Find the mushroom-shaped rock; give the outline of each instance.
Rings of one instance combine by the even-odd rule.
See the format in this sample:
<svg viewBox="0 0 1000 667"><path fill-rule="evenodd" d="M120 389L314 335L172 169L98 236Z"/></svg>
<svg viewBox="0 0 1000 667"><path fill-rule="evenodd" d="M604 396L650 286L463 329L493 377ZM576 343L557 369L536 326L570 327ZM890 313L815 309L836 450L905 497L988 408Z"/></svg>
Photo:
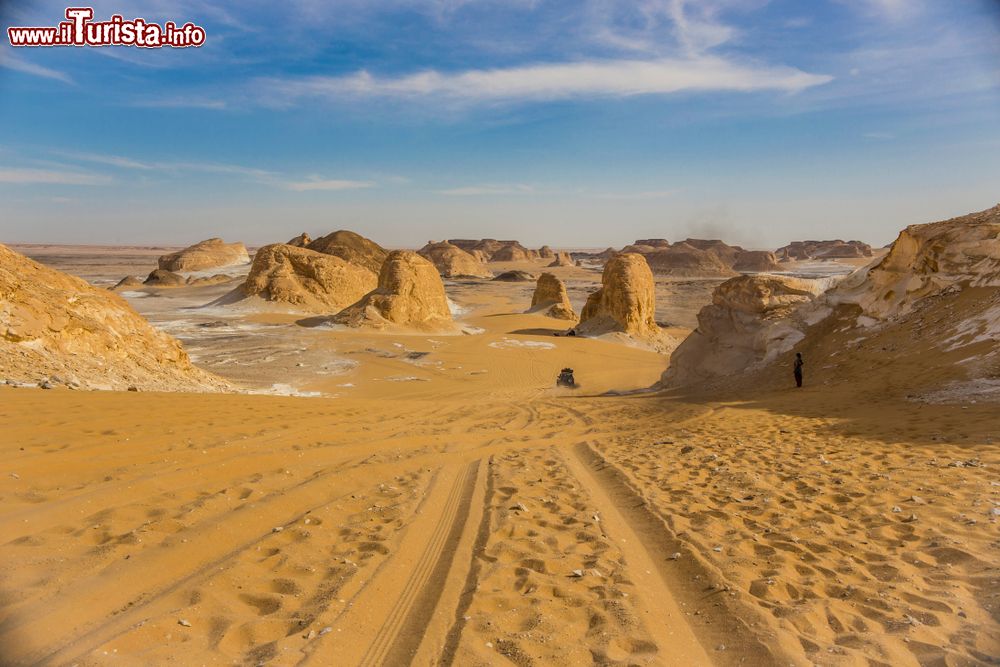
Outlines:
<svg viewBox="0 0 1000 667"><path fill-rule="evenodd" d="M366 295L335 317L333 321L353 327L387 328L393 325L425 331L440 331L454 328L447 297L438 270L431 262L413 251L394 251L389 254L380 271L377 288Z"/></svg>
<svg viewBox="0 0 1000 667"><path fill-rule="evenodd" d="M655 321L655 291L653 275L644 257L634 253L623 253L615 256L606 263L602 277L602 287L589 297L582 311L580 321L576 331L586 335L599 335L619 331L638 338L651 338L659 335L659 328Z"/></svg>
<svg viewBox="0 0 1000 667"><path fill-rule="evenodd" d="M493 275L479 259L470 253L446 241L440 242L430 242L417 253L431 261L437 268L443 278L460 278L464 277L483 278L489 278Z"/></svg>
<svg viewBox="0 0 1000 667"><path fill-rule="evenodd" d="M542 312L551 317L566 320L576 320L576 316L569 299L564 283L552 274L547 272L541 274L536 285L529 312Z"/></svg>
<svg viewBox="0 0 1000 667"><path fill-rule="evenodd" d="M347 261L363 267L377 275L388 254L386 250L376 243L356 233L345 230L340 230L314 240L307 245L308 249L341 258Z"/></svg>
<svg viewBox="0 0 1000 667"><path fill-rule="evenodd" d="M251 270L241 288L242 294L247 297L257 296L268 301L287 304L301 310L317 313L334 313L355 302L376 287L378 282L376 274L361 266L347 261L339 257L285 244L275 244L262 247L256 254Z"/></svg>
<svg viewBox="0 0 1000 667"><path fill-rule="evenodd" d="M188 247L178 252L161 256L158 261L158 268L174 272L184 272L197 271L249 263L250 259L246 248L243 243L225 243L221 238L211 238Z"/></svg>

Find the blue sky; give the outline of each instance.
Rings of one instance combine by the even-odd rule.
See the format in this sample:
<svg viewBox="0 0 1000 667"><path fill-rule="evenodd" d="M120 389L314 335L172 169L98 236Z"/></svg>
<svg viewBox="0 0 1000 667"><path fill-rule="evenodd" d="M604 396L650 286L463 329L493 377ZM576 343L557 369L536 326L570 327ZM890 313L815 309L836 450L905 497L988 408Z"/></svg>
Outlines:
<svg viewBox="0 0 1000 667"><path fill-rule="evenodd" d="M199 49L74 48L18 49L0 45L0 242L185 243L215 235L257 244L349 227L390 246L418 246L431 238L494 236L559 246L619 246L639 237L717 236L751 247L773 247L801 238L855 238L885 244L904 226L984 209L1000 201L1000 4L995 0L630 0L367 0L213 3L198 1L101 2L94 5L97 20L115 13L157 21L193 22L207 28L207 43ZM45 1L1 4L0 24L56 25L66 6Z"/></svg>

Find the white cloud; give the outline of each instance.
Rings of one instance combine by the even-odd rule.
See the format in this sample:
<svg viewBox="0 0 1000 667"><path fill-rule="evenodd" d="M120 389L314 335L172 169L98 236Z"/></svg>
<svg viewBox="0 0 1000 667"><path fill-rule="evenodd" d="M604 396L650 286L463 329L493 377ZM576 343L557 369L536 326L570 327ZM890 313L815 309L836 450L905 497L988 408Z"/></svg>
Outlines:
<svg viewBox="0 0 1000 667"><path fill-rule="evenodd" d="M600 193L594 195L598 198L612 200L646 200L667 198L672 197L678 193L678 190L649 190L651 191L628 192L622 192L618 193L614 192Z"/></svg>
<svg viewBox="0 0 1000 667"><path fill-rule="evenodd" d="M52 184L90 186L108 185L112 182L111 178L105 175L79 172L72 172L26 168L0 168L0 183L17 184Z"/></svg>
<svg viewBox="0 0 1000 667"><path fill-rule="evenodd" d="M287 188L297 192L318 190L335 191L362 189L373 187L376 183L369 181L346 180L330 179L315 179L311 180L285 183Z"/></svg>
<svg viewBox="0 0 1000 667"><path fill-rule="evenodd" d="M550 100L580 97L620 97L693 91L748 91L769 90L795 92L831 81L833 77L809 73L790 67L736 63L719 57L702 56L686 59L585 61L568 63L526 65L518 67L470 70L453 73L432 70L396 77L376 77L364 70L345 76L319 76L291 79L265 79L260 81L273 99L318 98L337 100L346 97L443 97L453 100L472 102L527 100Z"/></svg>
<svg viewBox="0 0 1000 667"><path fill-rule="evenodd" d="M70 76L62 72L55 70L30 62L12 54L10 47L0 46L0 67L7 69L45 78L56 80L69 84L74 83Z"/></svg>

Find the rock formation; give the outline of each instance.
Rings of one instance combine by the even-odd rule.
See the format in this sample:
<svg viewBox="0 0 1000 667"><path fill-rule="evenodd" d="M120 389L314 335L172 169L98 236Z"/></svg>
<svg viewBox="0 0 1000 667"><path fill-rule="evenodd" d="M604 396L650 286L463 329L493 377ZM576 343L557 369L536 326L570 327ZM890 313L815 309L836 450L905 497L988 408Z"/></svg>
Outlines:
<svg viewBox="0 0 1000 667"><path fill-rule="evenodd" d="M152 391L219 391L230 388L226 382L193 366L180 344L170 336L155 329L118 295L37 263L0 244L0 377L14 382L116 390L133 388Z"/></svg>
<svg viewBox="0 0 1000 667"><path fill-rule="evenodd" d="M163 269L154 269L144 281L144 285L156 287L181 287L185 285L186 281L184 277L174 272Z"/></svg>
<svg viewBox="0 0 1000 667"><path fill-rule="evenodd" d="M575 262L568 252L557 252L553 260L547 267L558 267L575 266Z"/></svg>
<svg viewBox="0 0 1000 667"><path fill-rule="evenodd" d="M586 335L601 335L606 333L621 332L638 339L650 339L659 336L659 328L655 321L655 292L653 276L643 255L632 253L624 253L615 256L606 263L602 277L602 287L589 296L582 312L576 332Z"/></svg>
<svg viewBox="0 0 1000 667"><path fill-rule="evenodd" d="M443 278L492 278L492 272L473 255L466 251L446 241L438 242L431 241L417 252L432 262L437 268Z"/></svg>
<svg viewBox="0 0 1000 667"><path fill-rule="evenodd" d="M493 253L489 260L493 262L508 262L527 261L532 258L531 253L525 248L518 243L511 243L500 248Z"/></svg>
<svg viewBox="0 0 1000 667"><path fill-rule="evenodd" d="M177 272L186 272L197 271L249 263L250 259L246 247L240 242L227 244L221 238L212 238L188 247L178 252L161 256L158 261L158 268L168 271Z"/></svg>
<svg viewBox="0 0 1000 667"><path fill-rule="evenodd" d="M719 253L697 248L686 242L681 242L645 255L647 261L652 271L658 275L666 275L688 277L725 277L735 275L735 271L721 259Z"/></svg>
<svg viewBox="0 0 1000 667"><path fill-rule="evenodd" d="M335 256L363 267L377 275L388 254L386 250L374 242L351 231L340 230L314 240L308 244L307 248L314 251Z"/></svg>
<svg viewBox="0 0 1000 667"><path fill-rule="evenodd" d="M287 245L298 247L307 247L312 241L311 237L307 233L303 232L303 233L287 242Z"/></svg>
<svg viewBox="0 0 1000 667"><path fill-rule="evenodd" d="M112 287L108 288L113 291L124 291L144 286L143 285L143 281L139 278L135 276L126 276Z"/></svg>
<svg viewBox="0 0 1000 667"><path fill-rule="evenodd" d="M640 239L635 241L633 245L644 246L655 248L665 248L670 246L670 242L666 239L660 238L654 238L650 239Z"/></svg>
<svg viewBox="0 0 1000 667"><path fill-rule="evenodd" d="M739 374L768 363L803 339L804 322L790 318L795 308L813 300L820 290L816 283L783 276L765 275L746 275L729 279L716 288L710 305L704 307L698 314L698 327L673 352L670 365L662 380L669 385L682 385Z"/></svg>
<svg viewBox="0 0 1000 667"><path fill-rule="evenodd" d="M189 276L186 280L186 286L193 287L202 287L215 285L230 282L236 279L234 276L223 274L217 274L210 276L201 276L197 277L193 276Z"/></svg>
<svg viewBox="0 0 1000 667"><path fill-rule="evenodd" d="M307 312L320 313L335 313L356 301L378 286L378 280L376 274L363 267L336 256L286 244L273 244L261 248L256 254L249 275L239 290L243 297L258 297L271 302L286 304Z"/></svg>
<svg viewBox="0 0 1000 667"><path fill-rule="evenodd" d="M576 320L576 315L569 300L568 294L562 281L550 273L542 273L537 282L529 312L541 312L553 318L568 320Z"/></svg>
<svg viewBox="0 0 1000 667"><path fill-rule="evenodd" d="M910 311L917 302L923 299L972 287L1000 287L1000 204L992 209L944 221L910 226L901 232L886 256L870 268L857 271L836 286L829 294L832 303L856 303L868 316L883 320L900 316Z"/></svg>
<svg viewBox="0 0 1000 667"><path fill-rule="evenodd" d="M769 251L743 251L737 255L732 268L736 271L741 272L767 272L780 270L778 259L775 254Z"/></svg>
<svg viewBox="0 0 1000 667"><path fill-rule="evenodd" d="M544 259L553 259L556 255L554 251L547 245L543 245L537 252L539 258Z"/></svg>
<svg viewBox="0 0 1000 667"><path fill-rule="evenodd" d="M779 260L798 260L873 257L873 252L870 245L857 240L847 241L837 240L819 241L809 240L807 241L795 241L779 249L775 253Z"/></svg>
<svg viewBox="0 0 1000 667"><path fill-rule="evenodd" d="M716 255L723 264L731 268L734 264L739 254L744 252L743 248L736 246L732 246L718 239L712 239L710 240L689 238L682 242L687 245L712 254Z"/></svg>
<svg viewBox="0 0 1000 667"><path fill-rule="evenodd" d="M394 251L389 254L380 271L377 288L369 293L335 317L334 321L348 326L382 328L397 326L425 331L438 331L454 329L448 302L438 270L431 262L412 251Z"/></svg>
<svg viewBox="0 0 1000 667"><path fill-rule="evenodd" d="M525 271L517 270L513 270L500 273L492 280L502 282L527 282L535 280L535 276L532 274Z"/></svg>

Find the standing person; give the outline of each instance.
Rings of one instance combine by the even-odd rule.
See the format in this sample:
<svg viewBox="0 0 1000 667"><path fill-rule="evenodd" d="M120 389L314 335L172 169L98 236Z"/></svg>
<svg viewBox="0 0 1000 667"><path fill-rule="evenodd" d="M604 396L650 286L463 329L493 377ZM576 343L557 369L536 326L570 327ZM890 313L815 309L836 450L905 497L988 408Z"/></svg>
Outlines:
<svg viewBox="0 0 1000 667"><path fill-rule="evenodd" d="M796 386L800 388L802 387L803 379L803 373L802 369L804 362L801 353L796 353L796 354L793 366L793 370Z"/></svg>

